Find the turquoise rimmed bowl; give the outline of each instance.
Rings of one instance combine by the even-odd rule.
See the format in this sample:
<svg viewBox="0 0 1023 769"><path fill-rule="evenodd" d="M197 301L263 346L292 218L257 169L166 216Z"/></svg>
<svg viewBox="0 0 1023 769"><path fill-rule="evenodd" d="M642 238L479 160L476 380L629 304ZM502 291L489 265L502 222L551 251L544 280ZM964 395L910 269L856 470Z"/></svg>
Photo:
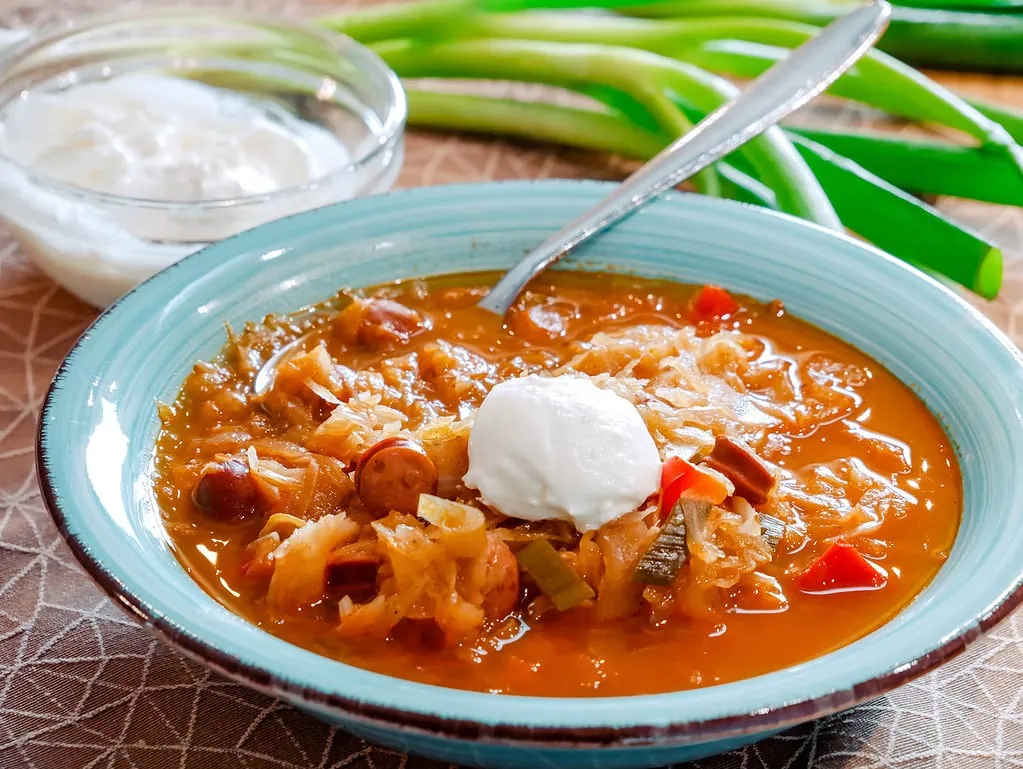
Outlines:
<svg viewBox="0 0 1023 769"><path fill-rule="evenodd" d="M695 196L669 195L581 251L573 261L577 268L620 270L689 282L715 282L762 299L781 298L791 312L843 338L879 361L916 390L945 426L957 452L964 478L965 514L952 554L932 584L894 620L854 644L804 664L742 682L665 695L567 700L479 694L405 682L325 659L264 633L220 606L186 575L170 551L148 480L158 426L154 402L172 400L195 361L213 356L223 344L223 322L237 324L325 299L341 286L374 284L402 277L505 267L610 190L604 184L548 181L426 188L357 200L272 223L208 248L155 276L113 306L84 334L58 371L44 404L38 440L38 470L45 499L59 527L83 565L106 590L169 644L232 678L269 692L369 740L448 761L491 767L645 767L701 757L755 741L785 727L840 710L886 692L960 652L1023 600L1023 501L1016 480L1023 463L1023 359L1013 345L977 312L933 280L855 241L765 210Z"/></svg>

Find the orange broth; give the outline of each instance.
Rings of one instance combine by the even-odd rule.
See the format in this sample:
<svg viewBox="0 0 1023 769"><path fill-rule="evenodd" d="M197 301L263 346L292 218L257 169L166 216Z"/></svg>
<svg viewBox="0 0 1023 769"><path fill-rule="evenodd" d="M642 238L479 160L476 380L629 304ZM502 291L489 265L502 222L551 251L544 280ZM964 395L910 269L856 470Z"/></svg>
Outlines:
<svg viewBox="0 0 1023 769"><path fill-rule="evenodd" d="M871 359L835 337L786 314L781 307L740 299L744 310L722 324L760 340L759 361L796 364L818 354L858 372L855 409L838 419L824 420L797 434L782 429L768 459L797 476L808 467L855 457L911 501L872 532L873 556L890 574L884 589L809 595L797 589L795 578L828 544L807 540L792 552L779 553L762 571L779 579L788 605L765 607L723 590L718 604L704 616L653 620L646 614L601 622L587 606L533 619L521 611L477 640L440 648L399 634L369 643L336 637L336 605L320 605L284 619L267 611L264 586L241 575L246 546L255 537L263 521L226 524L210 520L194 507L183 468L200 454L196 440L250 417L259 407L251 397L251 376L241 374L229 355L220 361L222 391L231 393L237 405L230 416L208 402L212 395L187 388L172 409L166 409L158 449L156 490L176 555L192 577L216 600L266 631L306 648L353 665L408 680L478 691L541 696L610 696L648 694L709 686L767 673L823 655L868 634L898 613L930 582L947 557L958 528L962 503L960 475L954 452L939 423L910 389ZM550 296L571 306L564 335L544 339L512 320L510 332L473 305L496 276L479 274L404 282L365 292L394 298L428 318L432 326L400 350L405 355L438 338L461 345L502 366L502 377L518 374L516 359L564 361L570 343L598 331L646 323L686 325L695 287L630 278L558 272L542 279L523 300L525 305L547 302ZM338 345L327 331L321 333L332 356L353 369L374 365L382 354ZM278 326L261 352L275 350L303 329ZM897 448L908 461L904 466L877 450L877 439Z"/></svg>

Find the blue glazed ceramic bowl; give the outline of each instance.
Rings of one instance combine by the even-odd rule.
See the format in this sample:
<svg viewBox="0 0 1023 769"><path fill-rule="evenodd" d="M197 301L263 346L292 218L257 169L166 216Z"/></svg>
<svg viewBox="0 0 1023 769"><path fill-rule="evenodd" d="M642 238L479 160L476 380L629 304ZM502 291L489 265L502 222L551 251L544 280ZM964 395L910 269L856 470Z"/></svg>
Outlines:
<svg viewBox="0 0 1023 769"><path fill-rule="evenodd" d="M505 267L609 190L594 183L544 182L438 187L366 198L272 223L209 248L152 278L114 306L83 336L61 367L45 402L38 445L40 477L47 504L78 558L103 587L170 644L233 678L270 692L372 741L454 762L493 767L644 767L700 757L746 744L790 725L852 706L904 682L956 654L1023 599L1023 499L1016 480L1023 463L1023 357L985 318L931 279L853 240L762 210L694 196L672 195L644 210L576 256L577 268L622 270L692 282L714 282L763 299L781 297L790 311L838 335L877 359L916 390L943 422L956 448L964 477L965 507L962 528L950 557L931 586L894 620L862 640L814 661L741 682L667 695L569 700L488 695L415 684L371 673L314 655L265 633L216 604L186 575L170 551L148 480L157 428L155 400L171 400L195 361L213 355L223 345L223 321L237 324L325 299L339 286L371 284L407 276Z"/></svg>

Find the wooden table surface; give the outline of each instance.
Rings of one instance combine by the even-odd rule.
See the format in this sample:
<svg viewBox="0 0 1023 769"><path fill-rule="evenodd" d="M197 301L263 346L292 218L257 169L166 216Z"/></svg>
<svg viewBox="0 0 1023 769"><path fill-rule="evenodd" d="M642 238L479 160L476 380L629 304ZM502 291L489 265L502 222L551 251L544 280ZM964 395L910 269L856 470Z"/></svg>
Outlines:
<svg viewBox="0 0 1023 769"><path fill-rule="evenodd" d="M59 538L41 503L33 467L34 427L41 399L56 365L96 313L44 279L0 229L0 768L5 769L235 769L303 769L336 767L425 769L436 764L369 746L273 700L226 681L171 651L130 621L85 576ZM729 769L913 767L1023 767L1023 613L1017 612L962 656L933 673L857 709L803 726L741 752L704 761L701 766ZM401 186L516 178L613 177L618 173L607 158L509 142L412 133ZM997 302L976 304L1018 343L1023 342L1023 210L941 200L940 206L995 238L1007 253L1005 288ZM66 19L84 11L121 7L117 0L0 0L0 28ZM1023 107L1023 79L942 75L941 79L959 89ZM274 0L250 1L247 7L288 14L323 11L328 5ZM827 113L829 122L864 121L864 115L845 110Z"/></svg>

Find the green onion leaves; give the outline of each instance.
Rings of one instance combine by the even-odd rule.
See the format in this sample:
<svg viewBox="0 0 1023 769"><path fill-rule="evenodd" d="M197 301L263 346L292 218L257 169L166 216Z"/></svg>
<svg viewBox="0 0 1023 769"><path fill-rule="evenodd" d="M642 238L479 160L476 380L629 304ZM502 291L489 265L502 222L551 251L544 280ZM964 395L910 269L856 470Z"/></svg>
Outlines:
<svg viewBox="0 0 1023 769"><path fill-rule="evenodd" d="M537 0L422 0L368 8L321 19L323 24L372 46L403 78L515 81L544 84L579 94L578 106L493 98L409 87L409 125L508 136L647 160L708 113L735 97L736 87L719 76L754 78L815 34L816 28L855 6L857 0ZM771 129L691 181L697 191L777 209L833 229L848 229L899 258L991 300L1001 286L1002 256L997 246L914 197L921 194L949 195L1011 205L1023 205L1023 114L1001 106L965 100L891 54L904 56L909 63L947 61L961 67L964 60L993 70L1023 68L1023 18L1013 11L1023 7L1023 0L905 0L877 51L872 51L832 86L829 93L924 125L952 129L972 144L803 128Z"/></svg>

